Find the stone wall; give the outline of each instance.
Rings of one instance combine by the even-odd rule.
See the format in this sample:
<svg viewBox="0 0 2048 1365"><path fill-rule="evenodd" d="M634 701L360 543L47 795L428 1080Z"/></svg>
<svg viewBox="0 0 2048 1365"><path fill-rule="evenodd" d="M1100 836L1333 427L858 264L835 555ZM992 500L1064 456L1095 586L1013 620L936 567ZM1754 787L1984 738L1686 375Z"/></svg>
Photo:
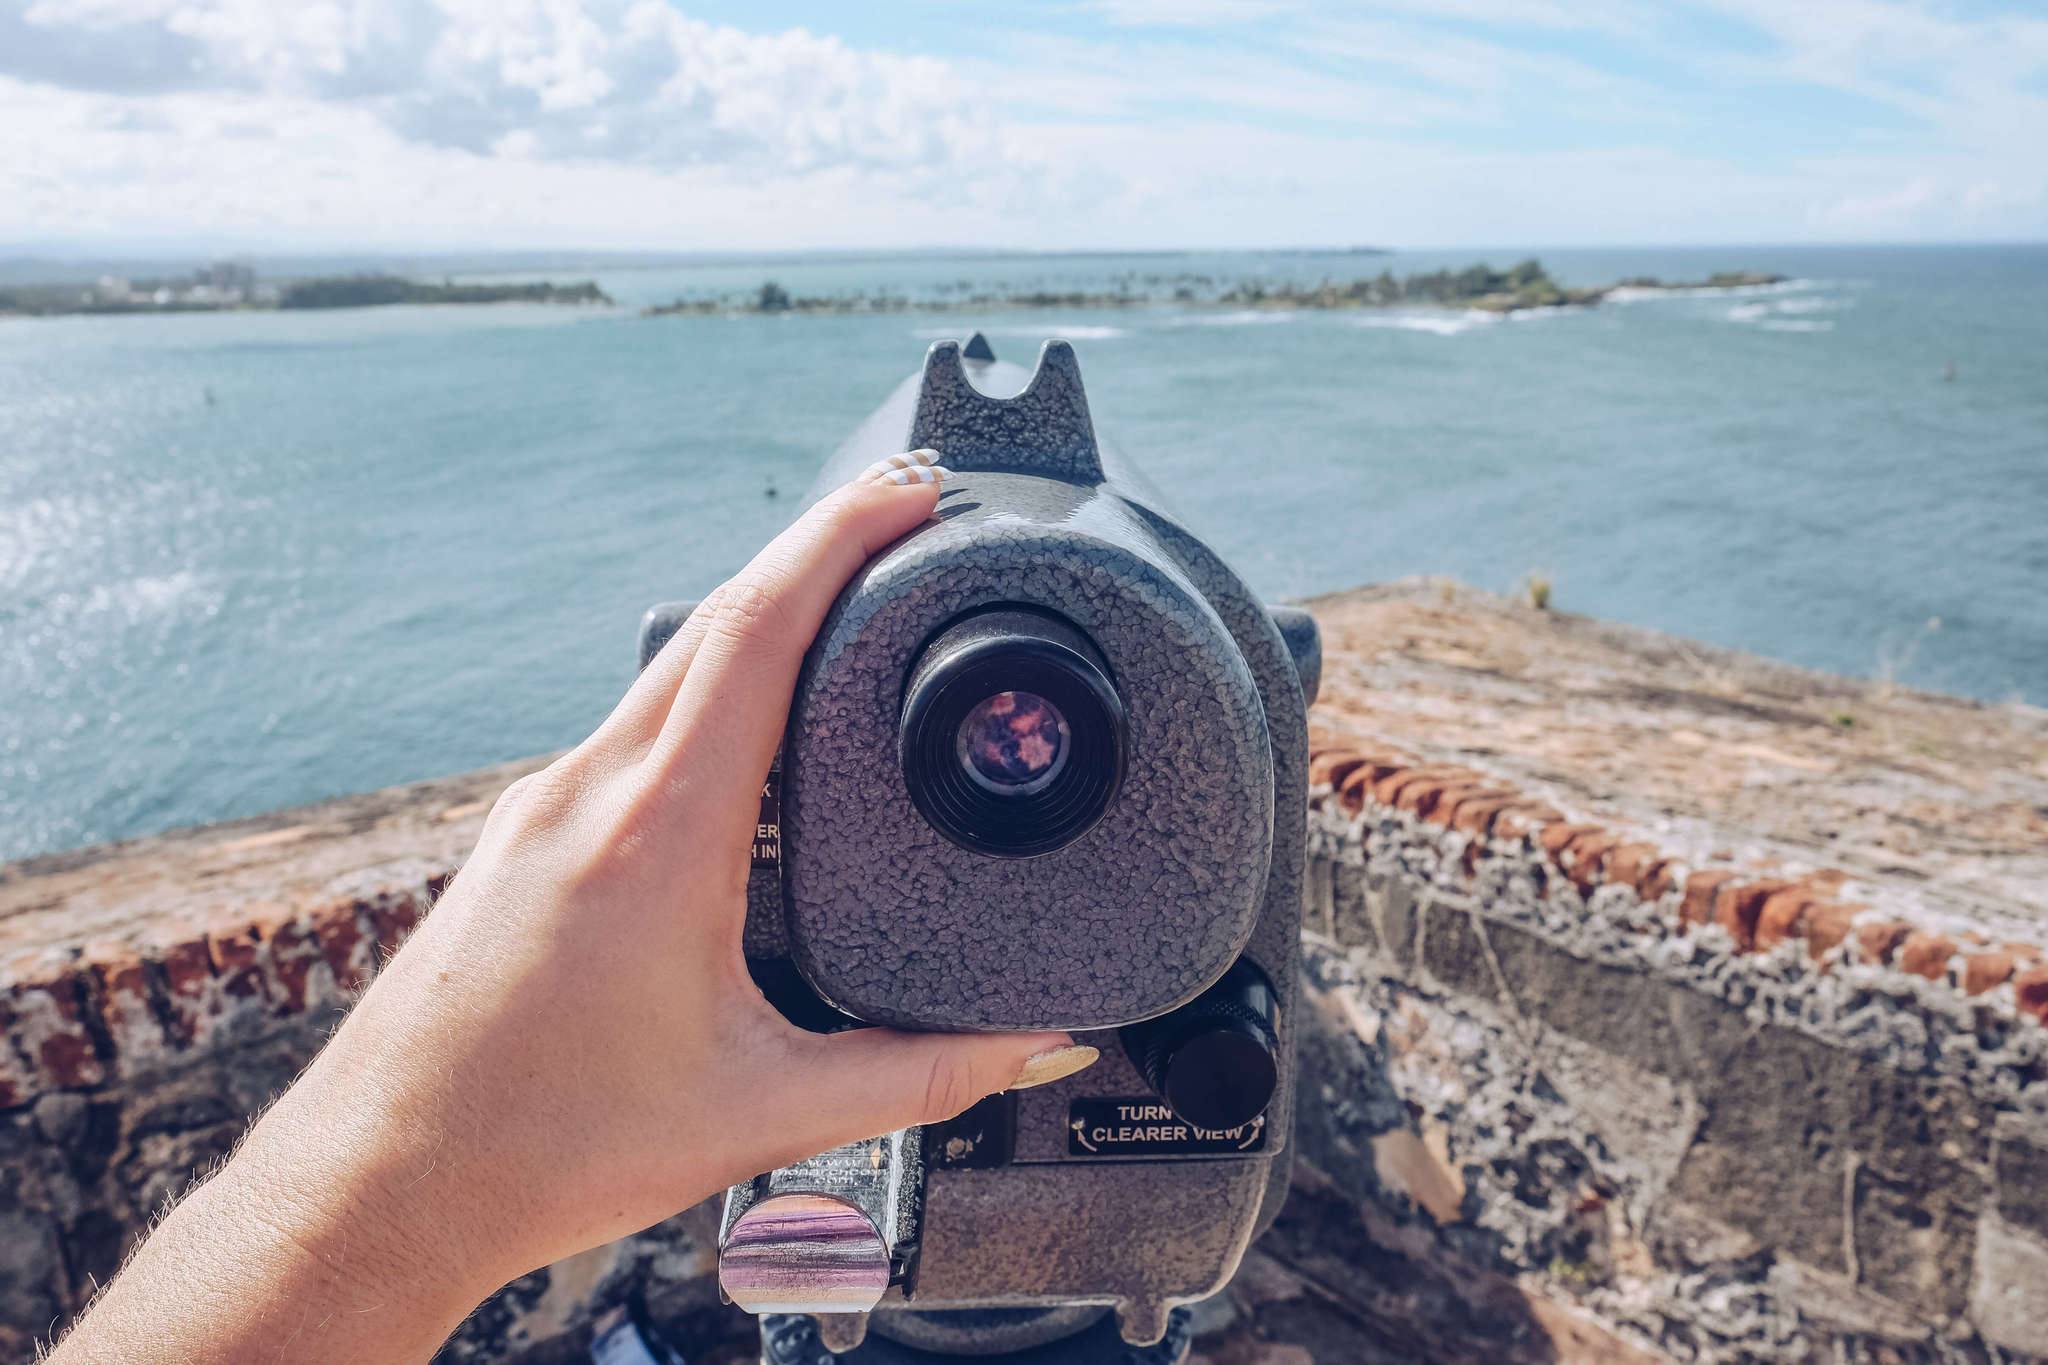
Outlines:
<svg viewBox="0 0 2048 1365"><path fill-rule="evenodd" d="M1853 703L1920 746L1942 715L1980 769L2009 752L2005 771L1926 768L1906 793L1867 768L1884 754L1830 718L1853 688L1683 643L1474 599L1455 604L1428 585L1316 605L1332 649L1316 725L1297 1186L1288 1208L1227 1292L1199 1308L1197 1355L1207 1365L1302 1365L1306 1361L2019 1361L2048 1344L2048 978L2033 809L2048 810L2048 727L2025 715L2000 732L1952 698ZM85 1304L165 1201L227 1153L247 1122L310 1058L358 990L454 875L496 793L536 761L0 868L0 1358L22 1358ZM700 1207L638 1236L524 1277L479 1310L443 1353L454 1361L582 1361L598 1316L627 1306L686 1347L693 1365L748 1358L751 1321L715 1302L710 1209ZM1743 828L1726 809L1667 813L1715 745L1812 782L1827 745L1870 745L1850 776L1762 807L1749 780L1727 784L1754 820ZM1911 819L1916 847L1783 843L1799 819L1830 828ZM1614 715L1614 696L1722 712L1674 724ZM1721 679L1703 702L1654 675L1668 657ZM1924 833L1930 791L1969 837ZM1622 743L1628 733L1690 735L1660 757ZM1608 708L1583 719L1581 748L1557 748L1585 696ZM1642 773L1668 775L1658 803L1622 800ZM1587 684L1593 644L1627 685ZM1767 701L1732 684L1746 669L1775 689ZM1538 666L1562 659L1560 691L1544 694Z"/></svg>
<svg viewBox="0 0 2048 1365"><path fill-rule="evenodd" d="M1309 969L1326 1016L1315 1059L1322 1122L1305 1124L1305 1154L1347 1190L1427 1226L1433 1239L1558 1301L1576 1304L1644 1346L1684 1360L2010 1360L2048 1346L2048 974L2038 942L1997 940L1965 927L1939 932L1829 895L1837 877L1773 878L1669 857L1653 842L1579 820L1473 768L1427 763L1371 743L1327 743L1314 759Z"/></svg>

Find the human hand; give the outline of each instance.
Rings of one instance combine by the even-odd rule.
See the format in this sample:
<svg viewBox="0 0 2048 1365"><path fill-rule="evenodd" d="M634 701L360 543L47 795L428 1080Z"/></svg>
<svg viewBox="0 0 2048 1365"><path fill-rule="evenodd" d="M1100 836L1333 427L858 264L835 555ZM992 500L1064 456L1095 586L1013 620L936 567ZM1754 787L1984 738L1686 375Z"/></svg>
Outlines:
<svg viewBox="0 0 2048 1365"><path fill-rule="evenodd" d="M229 1361L291 1342L292 1360L425 1358L482 1297L519 1274L655 1223L732 1183L831 1147L954 1115L991 1092L1068 1075L1095 1058L1064 1034L914 1035L872 1028L819 1036L792 1027L755 990L741 954L745 894L760 788L782 734L800 660L839 591L866 559L933 513L940 475L900 456L895 483L881 467L815 506L699 608L590 739L501 795L465 868L307 1071L256 1126L225 1170L178 1208L60 1351L58 1360L129 1359L124 1342L165 1358ZM169 1321L198 1326L194 1336L165 1338Z"/></svg>

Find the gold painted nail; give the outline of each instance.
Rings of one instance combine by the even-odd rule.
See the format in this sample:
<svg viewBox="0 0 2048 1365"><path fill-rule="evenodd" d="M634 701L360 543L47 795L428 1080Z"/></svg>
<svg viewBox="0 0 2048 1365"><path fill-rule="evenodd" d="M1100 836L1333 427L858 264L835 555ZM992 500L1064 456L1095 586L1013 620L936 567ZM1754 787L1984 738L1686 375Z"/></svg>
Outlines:
<svg viewBox="0 0 2048 1365"><path fill-rule="evenodd" d="M1093 1064L1100 1056L1097 1048L1085 1045L1069 1044L1036 1054L1027 1059L1009 1089L1018 1090L1040 1086L1073 1074Z"/></svg>

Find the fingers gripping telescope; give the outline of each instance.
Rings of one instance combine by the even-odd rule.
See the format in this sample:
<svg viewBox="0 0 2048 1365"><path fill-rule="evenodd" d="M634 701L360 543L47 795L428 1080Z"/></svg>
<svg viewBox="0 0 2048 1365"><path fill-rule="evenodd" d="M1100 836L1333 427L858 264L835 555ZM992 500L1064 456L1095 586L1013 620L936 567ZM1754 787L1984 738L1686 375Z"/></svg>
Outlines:
<svg viewBox="0 0 2048 1365"><path fill-rule="evenodd" d="M1217 1290L1286 1191L1306 782L1306 713L1321 667L1315 625L1304 611L1265 608L1218 557L1177 522L1137 470L1097 440L1073 349L1047 341L1032 372L998 361L980 336L941 344L824 465L814 498L889 453L929 446L953 472L934 519L879 554L847 585L806 658L769 796L779 803L779 858L756 856L745 941L751 970L770 1000L805 1028L881 1026L946 1031L1066 1029L1104 1053L1096 1066L1050 1085L987 1099L957 1118L836 1151L739 1185L728 1195L721 1249L721 1283L734 1302L763 1314L767 1360L1177 1360L1186 1343L1179 1307ZM687 617L688 603L650 610L640 640L643 666Z"/></svg>

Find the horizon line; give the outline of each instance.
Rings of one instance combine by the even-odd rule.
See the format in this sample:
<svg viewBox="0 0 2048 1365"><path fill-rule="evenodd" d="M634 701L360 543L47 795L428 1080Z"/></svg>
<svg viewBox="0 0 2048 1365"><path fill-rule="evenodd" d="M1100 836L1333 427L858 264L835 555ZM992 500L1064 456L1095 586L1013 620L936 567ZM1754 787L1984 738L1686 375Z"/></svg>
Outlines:
<svg viewBox="0 0 2048 1365"><path fill-rule="evenodd" d="M701 247L448 245L324 246L237 246L165 243L71 247L39 242L0 242L0 263L80 263L125 258L159 259L260 257L273 259L449 257L456 256L567 256L629 258L756 260L829 257L978 256L1081 257L1224 255L1351 255L1455 252L1636 250L1655 251L1755 249L1774 250L2048 247L2048 237L2037 238L1785 239L1666 242L1595 241L1538 243L1507 241L1439 244L1387 243L1034 247L1030 246L935 243L900 246Z"/></svg>

